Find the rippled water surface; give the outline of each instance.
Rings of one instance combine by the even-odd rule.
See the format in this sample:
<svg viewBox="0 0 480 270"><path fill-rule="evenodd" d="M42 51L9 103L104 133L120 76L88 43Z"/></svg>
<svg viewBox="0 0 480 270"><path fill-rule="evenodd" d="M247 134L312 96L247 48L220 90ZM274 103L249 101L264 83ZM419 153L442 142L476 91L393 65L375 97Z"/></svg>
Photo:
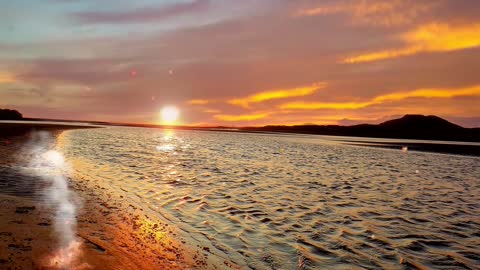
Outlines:
<svg viewBox="0 0 480 270"><path fill-rule="evenodd" d="M66 131L62 139L63 150L81 177L92 179L124 194L133 203L155 213L179 227L189 236L200 241L210 241L219 254L247 269L478 269L480 262L480 158L461 156L351 146L313 136L289 135L290 136L195 131L166 131L154 129L128 128L109 128Z"/></svg>

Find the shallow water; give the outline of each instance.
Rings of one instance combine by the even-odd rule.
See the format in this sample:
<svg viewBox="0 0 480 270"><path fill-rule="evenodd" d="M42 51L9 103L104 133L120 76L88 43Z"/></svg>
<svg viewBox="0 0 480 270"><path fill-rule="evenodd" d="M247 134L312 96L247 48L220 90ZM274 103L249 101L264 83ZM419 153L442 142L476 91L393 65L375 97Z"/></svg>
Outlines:
<svg viewBox="0 0 480 270"><path fill-rule="evenodd" d="M72 130L64 133L59 140L59 145L79 177L89 179L123 194L134 204L167 220L184 231L186 235L199 241L208 241L217 248L216 253L247 269L460 269L478 268L480 264L480 158L439 154L351 146L313 136L291 135L290 136L192 131L164 131L156 129L126 128L115 127L102 129Z"/></svg>

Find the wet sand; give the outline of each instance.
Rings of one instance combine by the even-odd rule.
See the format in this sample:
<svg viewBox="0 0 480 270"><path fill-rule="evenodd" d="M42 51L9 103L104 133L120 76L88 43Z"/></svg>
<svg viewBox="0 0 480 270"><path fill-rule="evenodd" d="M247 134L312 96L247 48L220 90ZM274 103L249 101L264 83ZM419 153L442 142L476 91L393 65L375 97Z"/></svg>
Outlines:
<svg viewBox="0 0 480 270"><path fill-rule="evenodd" d="M148 215L143 210L125 200L122 195L114 193L100 183L95 183L88 179L75 178L69 182L71 188L80 198L83 205L78 214L77 234L80 244L80 256L70 269L234 269L238 268L226 260L212 254L213 247L194 243L182 237L174 224L168 224ZM34 192L23 190L25 186L15 184L27 180L28 176L15 172L16 152L28 139L28 133L32 130L46 130L59 135L65 129L82 127L55 125L42 125L6 124L1 123L0 128L0 165L3 169L0 176L3 183L0 194L0 269L63 269L52 262L52 256L56 252L59 240L54 230L53 209Z"/></svg>
<svg viewBox="0 0 480 270"><path fill-rule="evenodd" d="M214 265L219 262L209 262L207 248L204 253L198 249L193 252L187 248L185 240L176 239L177 232L167 224L153 221L144 216L140 210L136 215L121 209L119 204L109 204L100 200L87 202L87 207L83 209L79 215L78 230L78 236L81 242L81 253L79 259L72 269L200 269L208 268L222 269ZM55 254L58 240L53 231L53 214L48 206L43 206L32 200L6 195L0 195L0 202L2 206L0 212L0 269L60 269L51 266L50 256ZM98 207L90 205L97 203Z"/></svg>

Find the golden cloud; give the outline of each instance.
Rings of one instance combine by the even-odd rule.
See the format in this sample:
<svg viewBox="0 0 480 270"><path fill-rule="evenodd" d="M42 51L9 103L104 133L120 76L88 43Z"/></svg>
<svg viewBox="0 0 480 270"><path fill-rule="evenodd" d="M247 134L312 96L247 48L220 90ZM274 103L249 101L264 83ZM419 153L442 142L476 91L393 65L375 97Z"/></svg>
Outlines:
<svg viewBox="0 0 480 270"><path fill-rule="evenodd" d="M251 103L258 103L270 100L276 99L280 99L305 96L313 94L317 90L326 86L326 83L322 82L308 86L286 89L278 89L262 92L257 93L243 98L232 99L228 101L228 103L246 108L248 108Z"/></svg>
<svg viewBox="0 0 480 270"><path fill-rule="evenodd" d="M416 97L427 98L452 98L458 96L475 96L480 95L480 86L475 86L473 87L464 88L458 89L420 89L409 92L401 93L394 93L380 96L376 97L373 101L375 103L379 103L387 101L393 101Z"/></svg>
<svg viewBox="0 0 480 270"><path fill-rule="evenodd" d="M251 121L260 119L268 117L270 115L267 113L255 113L253 114L233 115L227 115L223 114L215 115L214 116L217 120L228 121L228 122L245 121Z"/></svg>
<svg viewBox="0 0 480 270"><path fill-rule="evenodd" d="M347 63L351 63L368 62L394 58L412 55L423 52L445 52L470 48L476 47L480 46L480 24L467 25L461 26L451 26L444 24L433 23L431 24L421 26L416 29L401 36L400 39L407 44L405 47L396 49L387 50L364 54L344 59L342 62Z"/></svg>
<svg viewBox="0 0 480 270"><path fill-rule="evenodd" d="M16 82L16 78L15 77L12 73L8 72L4 72L0 71L0 83L9 83Z"/></svg>
<svg viewBox="0 0 480 270"><path fill-rule="evenodd" d="M212 113L210 114L216 113L220 113L220 110L214 109L206 109L202 111L206 113Z"/></svg>
<svg viewBox="0 0 480 270"><path fill-rule="evenodd" d="M419 89L414 91L393 93L384 95L378 96L368 101L360 102L297 102L287 103L280 106L281 109L312 110L323 109L348 110L352 110L359 109L374 105L381 104L387 102L397 101L409 98L451 98L459 96L480 96L480 86L473 86L475 87L470 87L458 89Z"/></svg>
<svg viewBox="0 0 480 270"><path fill-rule="evenodd" d="M194 105L205 105L209 103L210 103L210 101L205 99L195 99L187 101L187 104Z"/></svg>
<svg viewBox="0 0 480 270"><path fill-rule="evenodd" d="M328 109L335 109L339 110L344 109L357 109L365 107L371 105L371 103L369 102L358 103L354 102L333 103L331 102L305 102L301 101L299 102L293 102L284 104L279 107L282 109L300 109L305 110Z"/></svg>

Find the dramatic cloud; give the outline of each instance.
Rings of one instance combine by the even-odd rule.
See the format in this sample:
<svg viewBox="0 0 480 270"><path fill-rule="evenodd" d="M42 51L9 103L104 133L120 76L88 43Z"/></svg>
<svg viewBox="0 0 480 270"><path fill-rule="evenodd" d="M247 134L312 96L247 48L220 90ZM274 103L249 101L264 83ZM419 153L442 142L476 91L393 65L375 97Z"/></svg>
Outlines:
<svg viewBox="0 0 480 270"><path fill-rule="evenodd" d="M480 86L471 87L462 89L420 89L408 92L402 92L389 94L378 96L371 100L360 102L339 102L335 103L321 102L294 102L281 105L281 109L298 109L305 110L328 109L345 110L365 108L366 107L393 101L397 101L409 98L451 98L461 96L480 96Z"/></svg>
<svg viewBox="0 0 480 270"><path fill-rule="evenodd" d="M318 83L311 86L293 88L291 89L281 89L271 90L254 94L243 98L232 99L228 101L231 104L241 106L247 108L249 107L250 103L258 103L270 100L279 99L283 99L293 97L298 97L307 96L313 94L317 90L324 87L327 83Z"/></svg>
<svg viewBox="0 0 480 270"><path fill-rule="evenodd" d="M348 58L342 61L348 63L367 62L412 55L422 52L446 52L476 47L480 46L480 24L460 26L450 26L446 24L439 24L435 23L422 26L411 32L409 32L401 36L401 38L407 45L401 48L374 52Z"/></svg>
<svg viewBox="0 0 480 270"><path fill-rule="evenodd" d="M267 113L255 113L257 114L253 114L233 115L226 115L222 114L214 115L215 118L222 121L226 121L230 122L230 121L234 122L243 121L251 121L265 118L269 116L269 114Z"/></svg>

